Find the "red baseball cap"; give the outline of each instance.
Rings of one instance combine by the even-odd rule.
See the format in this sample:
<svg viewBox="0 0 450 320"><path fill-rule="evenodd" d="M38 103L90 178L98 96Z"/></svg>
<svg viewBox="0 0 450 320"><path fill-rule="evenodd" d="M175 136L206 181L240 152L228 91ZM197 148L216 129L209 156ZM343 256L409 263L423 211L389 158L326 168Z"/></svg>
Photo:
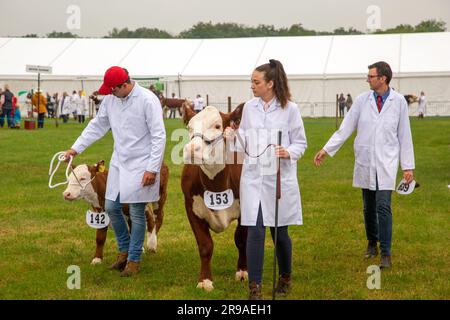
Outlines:
<svg viewBox="0 0 450 320"><path fill-rule="evenodd" d="M112 93L112 89L115 87L124 83L128 80L129 76L127 71L126 70L122 68L117 66L112 66L114 67L111 67L105 72L103 80L103 84L101 86L98 91L100 95L107 95Z"/></svg>

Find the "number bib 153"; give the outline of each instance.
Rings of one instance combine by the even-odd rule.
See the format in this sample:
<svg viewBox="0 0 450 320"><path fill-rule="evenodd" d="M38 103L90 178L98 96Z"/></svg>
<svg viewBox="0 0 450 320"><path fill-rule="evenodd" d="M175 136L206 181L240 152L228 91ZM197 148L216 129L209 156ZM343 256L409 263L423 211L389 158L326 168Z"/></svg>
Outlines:
<svg viewBox="0 0 450 320"><path fill-rule="evenodd" d="M90 210L88 210L86 214L86 222L91 228L98 229L104 228L108 226L110 222L110 218L106 212L97 213Z"/></svg>
<svg viewBox="0 0 450 320"><path fill-rule="evenodd" d="M204 194L204 202L206 206L210 209L215 210L221 210L225 209L229 207L233 204L234 198L233 193L231 189L228 189L222 192L215 192L205 191Z"/></svg>

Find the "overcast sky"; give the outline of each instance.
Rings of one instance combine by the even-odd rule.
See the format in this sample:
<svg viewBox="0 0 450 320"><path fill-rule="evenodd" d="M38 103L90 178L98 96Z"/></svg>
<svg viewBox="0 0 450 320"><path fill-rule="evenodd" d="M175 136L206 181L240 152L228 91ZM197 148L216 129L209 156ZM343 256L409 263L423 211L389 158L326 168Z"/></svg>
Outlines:
<svg viewBox="0 0 450 320"><path fill-rule="evenodd" d="M321 31L331 31L339 27L352 27L365 32L369 23L374 23L373 17L380 17L375 21L383 30L401 24L416 24L423 20L430 19L442 20L447 23L447 28L450 32L450 0L307 0L157 0L9 0L0 0L0 36L21 36L34 33L43 36L51 31L70 32L86 37L99 37L104 36L115 27L120 29L127 27L131 30L141 27L156 28L168 31L174 35L189 28L198 22L234 22L251 26L262 24L274 25L276 27L286 27L301 22L305 28Z"/></svg>

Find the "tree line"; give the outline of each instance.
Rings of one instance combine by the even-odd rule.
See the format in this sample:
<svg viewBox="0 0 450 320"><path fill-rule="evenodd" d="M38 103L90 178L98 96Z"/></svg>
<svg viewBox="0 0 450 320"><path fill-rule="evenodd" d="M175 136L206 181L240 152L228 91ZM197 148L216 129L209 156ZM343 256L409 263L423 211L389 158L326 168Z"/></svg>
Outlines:
<svg viewBox="0 0 450 320"><path fill-rule="evenodd" d="M352 27L346 28L342 27L334 29L332 32L311 30L306 28L300 23L292 25L286 28L276 28L272 25L261 24L255 27L234 23L223 23L199 22L190 28L181 32L177 35L173 35L167 31L154 28L141 27L131 31L127 28L119 29L115 28L102 38L147 38L170 39L174 38L187 39L226 38L253 37L297 36L343 35L349 35L368 34ZM442 32L446 31L446 23L443 21L438 21L434 19L430 19L422 21L414 26L407 24L400 24L393 28L371 32L371 34L419 33L422 32ZM48 38L82 38L70 32L62 32L52 31L45 36ZM28 34L23 37L39 37L35 34Z"/></svg>

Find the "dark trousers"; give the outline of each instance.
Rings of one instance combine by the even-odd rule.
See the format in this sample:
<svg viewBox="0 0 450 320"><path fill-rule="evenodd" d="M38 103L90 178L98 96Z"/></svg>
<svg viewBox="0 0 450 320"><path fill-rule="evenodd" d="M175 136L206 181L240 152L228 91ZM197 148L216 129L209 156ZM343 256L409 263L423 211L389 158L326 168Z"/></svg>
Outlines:
<svg viewBox="0 0 450 320"><path fill-rule="evenodd" d="M4 128L3 127L5 122L5 115L7 119L7 127L12 128L10 127L14 127L14 122L12 116L12 109L3 109L3 111L0 116L0 127Z"/></svg>
<svg viewBox="0 0 450 320"><path fill-rule="evenodd" d="M39 113L38 116L38 128L43 128L44 126L45 113Z"/></svg>
<svg viewBox="0 0 450 320"><path fill-rule="evenodd" d="M80 123L84 123L85 121L85 115L78 115L78 122Z"/></svg>
<svg viewBox="0 0 450 320"><path fill-rule="evenodd" d="M364 206L364 217L367 240L372 241L379 241L381 254L387 256L391 256L392 230L391 196L392 192L391 190L378 190L378 183L377 185L377 190L373 191L368 189L362 189L362 193Z"/></svg>
<svg viewBox="0 0 450 320"><path fill-rule="evenodd" d="M265 229L263 222L261 205L260 203L256 226L248 226L247 245L247 259L249 282L253 282L254 281L259 284L262 282L264 255ZM288 226L281 227L278 227L277 234L277 258L279 269L279 274L291 273L292 255L292 245L291 240L288 234ZM273 242L274 238L275 227L270 227Z"/></svg>

